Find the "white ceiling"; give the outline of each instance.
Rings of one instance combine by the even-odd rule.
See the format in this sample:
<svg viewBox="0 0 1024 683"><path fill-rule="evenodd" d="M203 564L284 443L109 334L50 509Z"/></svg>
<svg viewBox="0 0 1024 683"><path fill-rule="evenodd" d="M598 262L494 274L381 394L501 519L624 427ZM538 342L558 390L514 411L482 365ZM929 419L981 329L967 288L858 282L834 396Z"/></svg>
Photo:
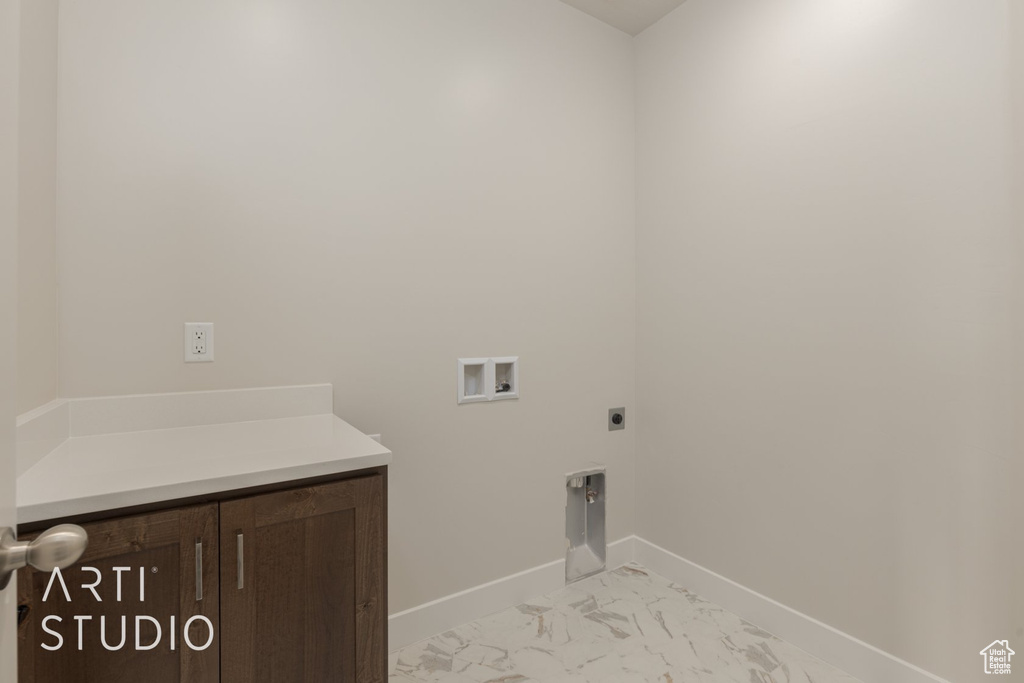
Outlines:
<svg viewBox="0 0 1024 683"><path fill-rule="evenodd" d="M574 7L632 35L636 35L666 15L686 0L561 0Z"/></svg>

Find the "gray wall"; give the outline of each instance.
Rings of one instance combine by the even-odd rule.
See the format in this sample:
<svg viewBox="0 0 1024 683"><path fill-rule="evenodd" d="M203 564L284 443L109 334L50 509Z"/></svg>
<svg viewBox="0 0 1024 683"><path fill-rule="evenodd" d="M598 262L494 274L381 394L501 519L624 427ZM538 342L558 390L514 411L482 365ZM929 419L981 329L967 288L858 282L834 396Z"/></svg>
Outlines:
<svg viewBox="0 0 1024 683"><path fill-rule="evenodd" d="M69 397L333 381L336 413L393 449L390 528L391 610L397 611L564 556L564 473L596 460L609 466L611 540L633 533L633 432L607 433L607 408L633 401L634 328L633 74L631 38L561 3L544 0L381 0L365 1L267 0L140 2L133 0L62 0L60 21L59 239L61 396ZM522 399L491 404L455 405L457 357L520 355ZM216 363L182 365L182 323L212 320L216 326Z"/></svg>
<svg viewBox="0 0 1024 683"><path fill-rule="evenodd" d="M23 413L55 399L58 390L56 234L57 130L57 44L58 0L33 0L21 4L20 78L19 91L18 278L17 336L18 344L17 410Z"/></svg>
<svg viewBox="0 0 1024 683"><path fill-rule="evenodd" d="M639 536L937 674L961 682L983 677L978 651L994 639L1024 635L1024 614L1006 597L1021 585L1010 530L1021 523L1019 420L1020 225L1014 223L1009 1L919 0L724 2L690 0L637 40L638 358L637 525Z"/></svg>

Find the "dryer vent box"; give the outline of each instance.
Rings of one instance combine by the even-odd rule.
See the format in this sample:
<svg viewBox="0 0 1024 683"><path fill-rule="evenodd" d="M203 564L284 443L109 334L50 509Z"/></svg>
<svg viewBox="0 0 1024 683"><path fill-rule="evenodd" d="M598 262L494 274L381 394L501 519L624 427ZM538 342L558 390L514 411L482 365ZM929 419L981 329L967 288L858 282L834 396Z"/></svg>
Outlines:
<svg viewBox="0 0 1024 683"><path fill-rule="evenodd" d="M567 583L604 571L606 564L606 539L605 530L606 508L606 476L603 468L569 474L566 481L566 534L567 548L565 569Z"/></svg>

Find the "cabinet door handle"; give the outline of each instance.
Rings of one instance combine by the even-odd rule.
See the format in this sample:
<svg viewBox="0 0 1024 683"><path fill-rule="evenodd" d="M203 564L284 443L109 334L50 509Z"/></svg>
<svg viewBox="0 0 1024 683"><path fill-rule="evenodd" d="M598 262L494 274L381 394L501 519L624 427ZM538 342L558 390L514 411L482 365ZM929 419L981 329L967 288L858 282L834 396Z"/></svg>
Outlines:
<svg viewBox="0 0 1024 683"><path fill-rule="evenodd" d="M196 601L202 601L203 597L203 559L202 554L203 550L202 539L196 541Z"/></svg>
<svg viewBox="0 0 1024 683"><path fill-rule="evenodd" d="M238 533L236 537L237 545L237 589L241 591L244 587L244 537L243 533Z"/></svg>

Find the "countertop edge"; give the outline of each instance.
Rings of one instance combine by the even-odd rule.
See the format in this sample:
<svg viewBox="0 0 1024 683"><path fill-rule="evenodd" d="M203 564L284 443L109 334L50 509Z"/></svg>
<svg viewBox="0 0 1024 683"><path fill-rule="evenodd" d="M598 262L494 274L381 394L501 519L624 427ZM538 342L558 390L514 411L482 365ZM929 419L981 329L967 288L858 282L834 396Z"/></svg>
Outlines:
<svg viewBox="0 0 1024 683"><path fill-rule="evenodd" d="M17 524L32 524L40 522L137 506L155 504L193 497L223 493L258 486L277 484L322 476L347 473L389 465L393 459L389 450L379 453L259 471L139 489L106 493L98 495L17 507Z"/></svg>

